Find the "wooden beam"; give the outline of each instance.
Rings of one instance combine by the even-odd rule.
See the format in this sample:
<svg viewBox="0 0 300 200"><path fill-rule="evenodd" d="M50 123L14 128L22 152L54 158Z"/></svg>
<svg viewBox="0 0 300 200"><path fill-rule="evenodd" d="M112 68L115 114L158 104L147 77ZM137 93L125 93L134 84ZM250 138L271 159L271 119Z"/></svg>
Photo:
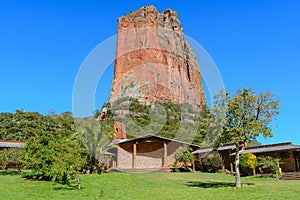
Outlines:
<svg viewBox="0 0 300 200"><path fill-rule="evenodd" d="M133 170L136 166L136 156L137 152L136 143L133 143L133 155L132 166Z"/></svg>
<svg viewBox="0 0 300 200"><path fill-rule="evenodd" d="M168 143L164 142L164 153L163 157L164 155L163 160L163 166L166 166L167 164L167 144Z"/></svg>

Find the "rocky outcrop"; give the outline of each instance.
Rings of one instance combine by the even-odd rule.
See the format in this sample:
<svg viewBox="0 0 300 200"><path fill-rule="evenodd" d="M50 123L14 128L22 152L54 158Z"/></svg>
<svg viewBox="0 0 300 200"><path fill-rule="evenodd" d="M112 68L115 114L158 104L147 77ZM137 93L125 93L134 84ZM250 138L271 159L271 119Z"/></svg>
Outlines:
<svg viewBox="0 0 300 200"><path fill-rule="evenodd" d="M119 18L118 21L118 34L116 58L114 68L114 76L110 98L110 102L123 97L133 97L145 102L162 101L171 101L175 103L187 103L201 108L203 103L205 102L205 98L199 66L194 52L188 43L184 38L184 35L176 12L170 9L165 10L163 13L159 13L154 6L146 6Z"/></svg>

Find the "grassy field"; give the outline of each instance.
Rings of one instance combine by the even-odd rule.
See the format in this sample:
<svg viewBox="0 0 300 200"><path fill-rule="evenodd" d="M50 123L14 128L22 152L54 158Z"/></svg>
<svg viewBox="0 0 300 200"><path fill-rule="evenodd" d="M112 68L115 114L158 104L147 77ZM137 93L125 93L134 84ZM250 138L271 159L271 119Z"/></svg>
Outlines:
<svg viewBox="0 0 300 200"><path fill-rule="evenodd" d="M158 199L168 200L185 199L206 199L221 200L230 199L241 199L245 200L252 199L258 200L259 199L265 200L288 199L294 200L300 198L300 181L289 181L277 180L269 178L253 177L248 177L242 178L243 187L239 189L234 188L234 177L229 175L200 173L109 173L98 175L85 175L81 176L82 186L81 190L77 190L75 184L69 186L57 184L52 182L36 181L27 180L18 175L0 175L0 199L10 200L45 199L64 199L81 200L86 199L90 200L97 199L119 199L121 200L128 199L132 200L137 199L149 199L153 200ZM104 195L100 198L100 191Z"/></svg>

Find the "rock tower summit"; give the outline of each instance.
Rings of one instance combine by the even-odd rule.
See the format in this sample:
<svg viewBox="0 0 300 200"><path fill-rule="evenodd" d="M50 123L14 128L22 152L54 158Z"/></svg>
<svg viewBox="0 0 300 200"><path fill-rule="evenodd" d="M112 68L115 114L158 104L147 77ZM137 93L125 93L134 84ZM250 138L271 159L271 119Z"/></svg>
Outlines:
<svg viewBox="0 0 300 200"><path fill-rule="evenodd" d="M131 97L139 99L140 102L166 101L170 101L174 103L187 103L201 108L205 101L205 97L202 82L199 65L194 52L187 41L184 38L183 30L178 19L177 13L171 9L167 9L160 14L154 6L145 6L118 19L118 34L116 58L114 68L114 76L110 98L110 103L122 97Z"/></svg>

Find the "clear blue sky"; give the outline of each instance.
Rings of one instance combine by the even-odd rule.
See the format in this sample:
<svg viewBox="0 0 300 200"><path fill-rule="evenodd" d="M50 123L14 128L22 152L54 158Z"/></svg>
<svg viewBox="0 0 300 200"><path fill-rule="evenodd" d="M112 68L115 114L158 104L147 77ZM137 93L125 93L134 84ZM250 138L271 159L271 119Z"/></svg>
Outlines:
<svg viewBox="0 0 300 200"><path fill-rule="evenodd" d="M116 34L117 28L117 18L145 5L155 5L160 12L169 7L177 11L185 33L201 44L211 56L220 70L227 90L233 92L240 88L251 87L259 91L269 91L280 97L281 109L280 115L275 123L279 127L274 129L274 137L267 140L259 140L265 143L291 141L300 145L300 108L299 104L300 70L300 0L257 0L239 1L207 0L183 1L165 0L150 1L134 0L102 1L96 0L86 1L82 0L72 1L61 0L37 1L29 0L25 1L5 0L0 2L0 64L1 68L0 79L0 112L13 112L17 109L23 108L27 111L37 111L45 115L50 109L57 112L72 111L72 99L73 85L78 71L82 62L94 47L112 35ZM99 85L96 97L97 109L108 99L113 72L111 68Z"/></svg>

